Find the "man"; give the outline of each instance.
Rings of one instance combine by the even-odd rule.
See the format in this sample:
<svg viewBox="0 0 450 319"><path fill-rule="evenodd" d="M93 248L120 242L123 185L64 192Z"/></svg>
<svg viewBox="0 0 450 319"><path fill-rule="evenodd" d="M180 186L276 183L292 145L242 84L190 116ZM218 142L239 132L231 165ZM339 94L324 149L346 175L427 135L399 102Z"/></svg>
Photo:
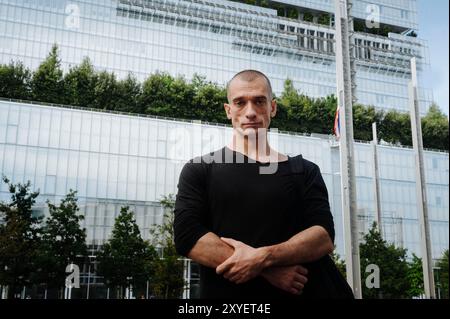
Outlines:
<svg viewBox="0 0 450 319"><path fill-rule="evenodd" d="M301 266L317 260L333 251L334 225L329 206L327 191L318 166L303 159L305 185L301 207L298 203L299 192L296 186L298 175L292 173L291 168L293 159L270 148L267 132L272 118L276 115L277 105L273 98L270 80L259 71L245 70L235 75L227 85L228 103L224 104L225 111L233 126L233 139L227 146L211 154L192 160L185 165L180 175L176 200L174 225L175 243L178 252L200 264L200 298L298 298L303 296L303 289L308 287L308 267ZM274 165L278 168L271 175L260 172L269 165Z"/></svg>

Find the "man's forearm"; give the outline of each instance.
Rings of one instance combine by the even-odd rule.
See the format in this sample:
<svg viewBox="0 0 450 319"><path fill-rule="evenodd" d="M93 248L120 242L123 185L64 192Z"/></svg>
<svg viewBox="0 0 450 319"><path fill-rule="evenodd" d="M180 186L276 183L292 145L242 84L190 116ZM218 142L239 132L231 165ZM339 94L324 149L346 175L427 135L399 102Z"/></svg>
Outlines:
<svg viewBox="0 0 450 319"><path fill-rule="evenodd" d="M311 262L317 260L333 251L334 247L327 231L322 226L313 226L295 235L287 241L276 245L263 247L259 249L264 249L267 255L265 267L288 265L296 265Z"/></svg>
<svg viewBox="0 0 450 319"><path fill-rule="evenodd" d="M189 258L200 264L211 268L215 268L222 263L232 255L234 251L234 249L224 242L215 234L210 231L200 238L191 250L188 255Z"/></svg>
<svg viewBox="0 0 450 319"><path fill-rule="evenodd" d="M197 262L207 267L215 268L227 260L234 254L235 249L229 245L212 232L209 232L200 238L188 254L188 257ZM297 295L303 288L307 280L305 276L307 272L302 266L281 266L279 267L267 267L260 272L260 276L266 279L269 283L278 288Z"/></svg>

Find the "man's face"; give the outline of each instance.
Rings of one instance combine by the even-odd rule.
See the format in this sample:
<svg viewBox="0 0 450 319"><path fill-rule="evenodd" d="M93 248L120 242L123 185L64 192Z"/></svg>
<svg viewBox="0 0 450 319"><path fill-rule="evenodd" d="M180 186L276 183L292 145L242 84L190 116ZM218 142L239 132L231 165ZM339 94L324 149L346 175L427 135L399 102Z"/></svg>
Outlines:
<svg viewBox="0 0 450 319"><path fill-rule="evenodd" d="M277 107L276 101L271 99L267 82L263 77L259 77L250 82L245 81L238 78L234 79L230 84L228 90L228 94L229 104L223 104L228 118L231 120L233 128L245 135L255 132L260 128L268 129L270 124L271 118L275 116Z"/></svg>

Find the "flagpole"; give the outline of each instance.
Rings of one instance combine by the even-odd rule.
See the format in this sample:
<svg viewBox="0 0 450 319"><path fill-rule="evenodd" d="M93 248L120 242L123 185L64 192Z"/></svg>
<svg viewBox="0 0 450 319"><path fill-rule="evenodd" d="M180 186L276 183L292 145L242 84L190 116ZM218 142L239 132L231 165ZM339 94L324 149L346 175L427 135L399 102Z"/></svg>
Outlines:
<svg viewBox="0 0 450 319"><path fill-rule="evenodd" d="M339 113L340 152L341 180L342 208L344 223L344 238L347 281L352 288L356 299L362 299L361 282L361 277L359 253L359 244L357 218L356 191L356 187L354 163L354 149L352 103L353 103L351 66L349 32L350 23L348 17L348 0L335 0L336 54L336 63L337 93Z"/></svg>
<svg viewBox="0 0 450 319"><path fill-rule="evenodd" d="M417 85L417 77L416 58L411 58L411 80L409 84L410 119L411 123L413 147L415 159L416 190L419 224L420 228L422 260L423 271L424 287L425 294L428 299L436 299L435 285L433 273L433 263L431 251L430 226L429 225L425 174L421 120L419 112Z"/></svg>

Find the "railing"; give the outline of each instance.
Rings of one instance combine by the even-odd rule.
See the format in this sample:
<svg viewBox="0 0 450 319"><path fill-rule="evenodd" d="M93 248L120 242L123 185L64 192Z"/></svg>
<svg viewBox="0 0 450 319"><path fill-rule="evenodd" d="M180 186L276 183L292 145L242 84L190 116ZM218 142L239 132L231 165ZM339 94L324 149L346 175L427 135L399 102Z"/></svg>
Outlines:
<svg viewBox="0 0 450 319"><path fill-rule="evenodd" d="M413 146L397 144L391 143L384 141L381 143L376 144L379 146L392 147L408 149L412 150L413 148ZM430 148L424 148L425 151L433 152L437 152L442 153L449 154L449 151L436 149ZM372 142L373 141L354 140L355 143L366 144L371 144Z"/></svg>

